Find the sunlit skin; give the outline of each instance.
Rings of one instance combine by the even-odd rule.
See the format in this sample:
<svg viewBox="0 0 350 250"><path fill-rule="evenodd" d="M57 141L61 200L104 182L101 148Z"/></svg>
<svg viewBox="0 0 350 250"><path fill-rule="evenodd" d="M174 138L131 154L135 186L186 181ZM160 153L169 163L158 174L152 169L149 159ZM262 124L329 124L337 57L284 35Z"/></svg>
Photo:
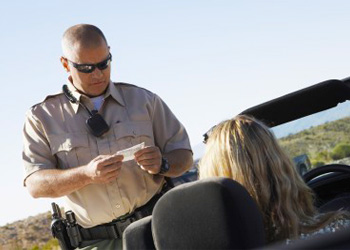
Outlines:
<svg viewBox="0 0 350 250"><path fill-rule="evenodd" d="M105 60L109 54L109 47L102 41L101 44L92 48L85 48L83 47L77 48L69 53L66 57L61 57L61 62L63 66L70 75L73 85L82 93L90 97L98 96L104 93L108 86L110 79L111 65L109 65L107 69L101 70L97 68L91 73L81 73L69 63L67 59L78 64L95 64Z"/></svg>
<svg viewBox="0 0 350 250"><path fill-rule="evenodd" d="M135 156L135 160L140 167L145 171L146 171L151 174L157 174L160 170L160 168L162 160L162 155L158 147L152 146L150 146L136 152L134 156Z"/></svg>

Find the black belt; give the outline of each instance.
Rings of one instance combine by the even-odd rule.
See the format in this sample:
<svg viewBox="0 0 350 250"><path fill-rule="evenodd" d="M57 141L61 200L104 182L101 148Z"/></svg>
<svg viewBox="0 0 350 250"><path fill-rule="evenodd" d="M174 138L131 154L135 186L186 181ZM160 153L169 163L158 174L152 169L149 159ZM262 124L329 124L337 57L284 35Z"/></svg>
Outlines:
<svg viewBox="0 0 350 250"><path fill-rule="evenodd" d="M90 228L84 228L80 226L79 227L80 234L83 241L91 240L104 239L122 239L122 234L128 225L129 225L133 222L147 216L151 215L154 207L159 198L167 191L173 187L166 183L163 187L161 193L157 194L146 204L138 208L132 213L121 216L109 223L104 224L100 225Z"/></svg>
<svg viewBox="0 0 350 250"><path fill-rule="evenodd" d="M100 225L90 228L84 228L80 227L79 230L83 241L87 240L106 239L117 239L122 237L122 234L126 227L136 220L143 218L143 217L138 218L136 210L135 212L126 216L125 217L114 220L112 222ZM146 216L149 214L145 215Z"/></svg>

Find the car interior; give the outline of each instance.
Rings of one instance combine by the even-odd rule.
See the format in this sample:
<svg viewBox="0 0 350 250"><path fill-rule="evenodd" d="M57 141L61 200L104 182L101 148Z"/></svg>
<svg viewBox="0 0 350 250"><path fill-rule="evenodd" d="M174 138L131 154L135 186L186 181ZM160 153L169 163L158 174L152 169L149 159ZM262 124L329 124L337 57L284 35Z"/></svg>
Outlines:
<svg viewBox="0 0 350 250"><path fill-rule="evenodd" d="M142 219L130 225L125 231L123 237L123 247L126 249L219 249L250 249L260 247L265 244L265 239L263 221L262 216L256 204L250 196L246 189L232 179L224 178L212 178L180 185L166 193L156 204L151 216Z"/></svg>
<svg viewBox="0 0 350 250"><path fill-rule="evenodd" d="M177 178L178 185L164 195L157 203L151 216L142 219L130 225L123 234L123 242L125 249L350 249L350 229L340 231L336 233L322 235L314 239L298 240L294 244L287 245L283 243L270 245L266 245L262 217L256 205L245 189L236 182L226 178L215 178L197 181L197 172L192 170L185 174L185 180L181 181ZM270 128L335 107L339 104L350 100L350 77L342 80L328 80L272 100L245 110L240 113L255 117L267 124ZM302 176L308 186L312 188L316 195L315 205L322 212L332 211L340 209L350 210L350 166L342 163L328 163L322 166L312 167Z"/></svg>

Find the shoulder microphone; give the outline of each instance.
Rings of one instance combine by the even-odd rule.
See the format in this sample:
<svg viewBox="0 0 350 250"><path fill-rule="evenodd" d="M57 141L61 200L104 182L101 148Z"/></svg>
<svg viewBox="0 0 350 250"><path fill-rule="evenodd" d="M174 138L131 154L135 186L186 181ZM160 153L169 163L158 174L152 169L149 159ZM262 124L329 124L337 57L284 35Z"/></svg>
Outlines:
<svg viewBox="0 0 350 250"><path fill-rule="evenodd" d="M74 97L70 90L69 90L67 85L63 85L62 89L64 94L68 100L72 103L78 104L82 106L89 114L89 118L86 120L86 124L88 129L94 136L99 137L109 131L109 127L105 120L103 118L96 110L90 111L84 104Z"/></svg>

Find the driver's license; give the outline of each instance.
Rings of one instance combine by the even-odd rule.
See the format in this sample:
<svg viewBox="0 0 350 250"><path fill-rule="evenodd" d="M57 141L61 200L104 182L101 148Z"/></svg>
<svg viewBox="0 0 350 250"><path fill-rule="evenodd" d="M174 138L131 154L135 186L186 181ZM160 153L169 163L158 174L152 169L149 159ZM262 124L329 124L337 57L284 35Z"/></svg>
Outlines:
<svg viewBox="0 0 350 250"><path fill-rule="evenodd" d="M124 155L123 162L133 160L134 158L134 154L138 151L144 148L145 147L145 143L143 142L134 146L117 152L117 155Z"/></svg>

